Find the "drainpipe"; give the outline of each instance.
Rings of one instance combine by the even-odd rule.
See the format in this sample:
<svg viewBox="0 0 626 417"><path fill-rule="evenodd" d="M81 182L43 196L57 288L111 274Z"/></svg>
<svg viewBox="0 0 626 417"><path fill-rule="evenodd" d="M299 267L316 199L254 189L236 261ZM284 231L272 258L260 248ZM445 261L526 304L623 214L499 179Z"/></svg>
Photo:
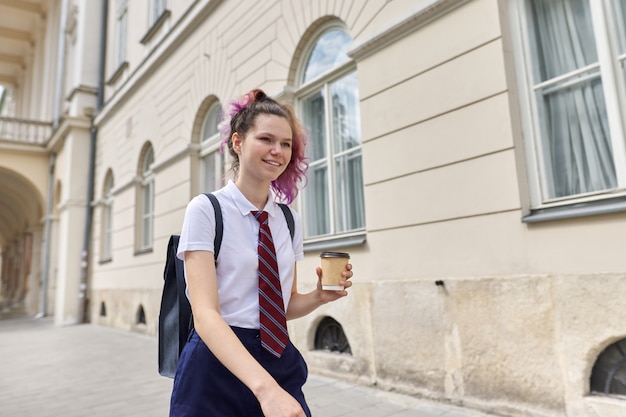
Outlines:
<svg viewBox="0 0 626 417"><path fill-rule="evenodd" d="M90 133L90 145L89 166L87 190L86 213L83 244L83 248L81 252L81 279L79 287L79 311L78 318L79 322L87 322L87 308L88 300L86 296L88 283L89 261L89 256L92 226L93 212L92 202L94 198L94 185L97 133L97 127L94 122L94 118L102 108L104 100L103 98L106 49L106 44L108 4L108 0L102 0L99 56L98 77L98 81L96 102L96 110L94 114L89 116L91 120Z"/></svg>
<svg viewBox="0 0 626 417"><path fill-rule="evenodd" d="M56 162L56 153L52 153L50 156L48 183L48 189L43 240L44 238L44 245L42 253L41 269L41 301L40 303L41 309L36 318L44 317L47 315L48 305L48 288L50 249L51 245L50 242L52 215L52 210L54 186L54 174Z"/></svg>
<svg viewBox="0 0 626 417"><path fill-rule="evenodd" d="M68 0L63 0L61 7L60 26L60 34L59 43L57 51L57 65L55 89L55 94L53 100L53 130L56 130L59 126L61 115L61 101L63 93L63 79L65 71L65 49L66 27L68 4Z"/></svg>

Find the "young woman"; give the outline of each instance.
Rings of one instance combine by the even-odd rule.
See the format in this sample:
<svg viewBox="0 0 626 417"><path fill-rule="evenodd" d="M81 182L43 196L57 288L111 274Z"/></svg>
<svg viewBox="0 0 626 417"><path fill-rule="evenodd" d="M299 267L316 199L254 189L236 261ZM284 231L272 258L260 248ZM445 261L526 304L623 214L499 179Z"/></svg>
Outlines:
<svg viewBox="0 0 626 417"><path fill-rule="evenodd" d="M318 284L314 291L304 294L297 292L296 262L303 259L303 235L298 214L292 211L295 221L294 235L292 240L285 217L272 195L291 204L297 194L299 182L303 179L307 166L304 156L306 137L291 108L275 101L260 90L255 90L231 102L225 113L224 141L234 159L235 180L214 193L221 205L223 220L223 240L216 264L213 257L215 228L215 215L210 201L202 194L191 200L186 211L177 255L184 260L188 295L192 308L195 328L181 354L174 382L170 410L170 417L194 416L237 417L302 417L311 415L302 391L307 375L307 367L300 353L289 341L279 342L277 349L269 348L262 331L268 327L260 316L261 296L258 274L264 275L264 266L260 265L259 242L265 242L260 235L260 212L266 212L270 231L261 233L272 237L280 284L277 293L282 295L282 308L278 307L279 301L273 304L288 320L304 316L324 304L348 295L346 291L326 291L321 288L321 269L317 267ZM344 288L351 287L352 267L348 265L342 275Z"/></svg>

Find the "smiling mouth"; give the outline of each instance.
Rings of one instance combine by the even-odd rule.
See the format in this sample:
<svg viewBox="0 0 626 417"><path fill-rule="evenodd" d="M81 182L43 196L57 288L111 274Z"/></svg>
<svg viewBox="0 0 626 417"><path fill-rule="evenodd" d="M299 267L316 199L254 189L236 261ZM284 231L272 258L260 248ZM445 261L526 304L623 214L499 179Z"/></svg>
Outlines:
<svg viewBox="0 0 626 417"><path fill-rule="evenodd" d="M280 167L282 164L279 163L274 161L263 160L265 163L276 167Z"/></svg>

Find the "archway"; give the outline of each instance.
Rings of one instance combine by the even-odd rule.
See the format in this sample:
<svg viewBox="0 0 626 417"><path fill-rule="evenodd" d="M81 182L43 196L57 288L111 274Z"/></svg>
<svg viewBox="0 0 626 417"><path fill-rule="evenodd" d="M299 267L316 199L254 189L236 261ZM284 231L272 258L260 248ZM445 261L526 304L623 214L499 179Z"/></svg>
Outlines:
<svg viewBox="0 0 626 417"><path fill-rule="evenodd" d="M42 240L42 221L44 212L43 197L29 178L11 169L0 167L0 305L0 315L33 313L38 312L40 301L40 252Z"/></svg>

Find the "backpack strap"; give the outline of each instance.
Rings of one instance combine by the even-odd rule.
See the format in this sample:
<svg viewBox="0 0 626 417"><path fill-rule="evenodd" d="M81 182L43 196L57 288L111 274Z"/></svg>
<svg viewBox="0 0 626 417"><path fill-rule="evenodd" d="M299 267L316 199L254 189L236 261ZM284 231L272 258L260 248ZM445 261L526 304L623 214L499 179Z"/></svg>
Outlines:
<svg viewBox="0 0 626 417"><path fill-rule="evenodd" d="M286 204L282 203L278 203L284 214L289 230L292 241L294 237L294 220L293 215L290 209Z"/></svg>
<svg viewBox="0 0 626 417"><path fill-rule="evenodd" d="M208 193L203 193L208 197L212 204L214 209L215 215L215 227L214 250L214 260L217 265L217 260L221 246L223 235L223 222L221 208L220 204L214 194Z"/></svg>

